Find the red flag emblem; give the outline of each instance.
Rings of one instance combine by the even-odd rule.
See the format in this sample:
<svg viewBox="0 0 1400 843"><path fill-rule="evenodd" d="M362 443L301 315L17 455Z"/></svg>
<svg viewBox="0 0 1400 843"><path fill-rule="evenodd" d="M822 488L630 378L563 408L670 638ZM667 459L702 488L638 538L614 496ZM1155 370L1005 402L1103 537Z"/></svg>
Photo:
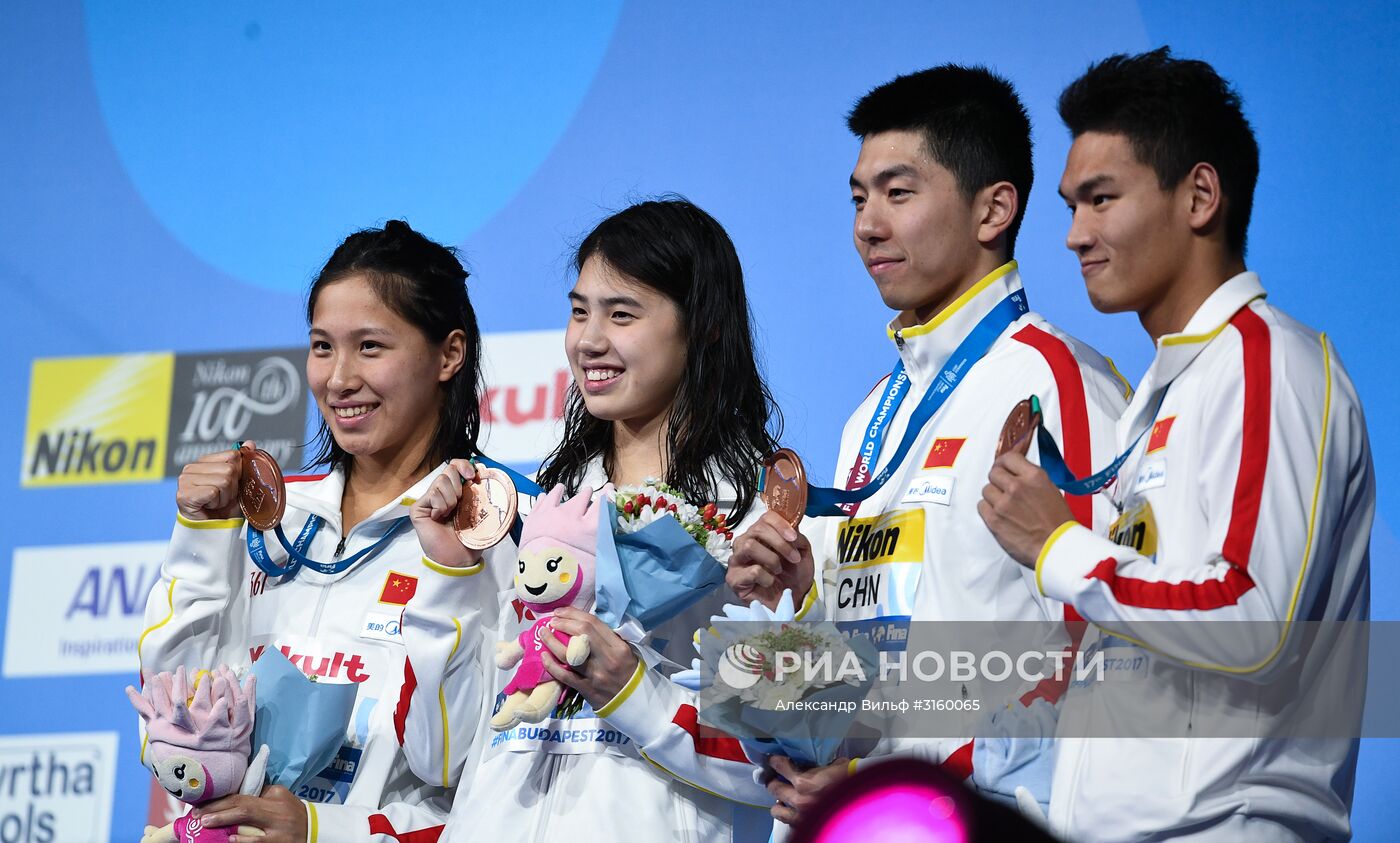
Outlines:
<svg viewBox="0 0 1400 843"><path fill-rule="evenodd" d="M409 600L415 593L417 584L417 578L399 573L391 570L386 577L386 581L379 598L379 602L397 605L406 605Z"/></svg>
<svg viewBox="0 0 1400 843"><path fill-rule="evenodd" d="M937 438L931 448L923 465L927 469L952 467L967 438Z"/></svg>
<svg viewBox="0 0 1400 843"><path fill-rule="evenodd" d="M1167 446L1169 434L1176 417L1176 415L1156 421L1150 433L1147 448L1147 453L1152 453Z"/></svg>

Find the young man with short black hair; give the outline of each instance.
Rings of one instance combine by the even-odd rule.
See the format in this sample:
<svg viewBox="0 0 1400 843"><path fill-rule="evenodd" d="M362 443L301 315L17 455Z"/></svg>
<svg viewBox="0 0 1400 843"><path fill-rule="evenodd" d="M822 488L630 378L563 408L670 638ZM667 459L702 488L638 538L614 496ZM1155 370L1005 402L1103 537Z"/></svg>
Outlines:
<svg viewBox="0 0 1400 843"><path fill-rule="evenodd" d="M1061 621L1064 608L1039 596L1031 576L1004 553L976 516L976 504L1009 408L1032 393L1040 396L1047 425L1065 445L1065 458L1081 470L1110 457L1113 426L1123 406L1125 388L1102 357L1028 310L1013 250L1032 180L1030 125L1012 85L985 68L944 65L892 80L859 100L847 123L862 143L851 179L855 245L884 303L895 313L886 330L898 363L855 410L843 433L835 478L847 489L862 489L889 469L888 482L842 517L804 523L810 541L771 511L736 541L727 580L741 598L775 605L784 588L849 634L867 634L883 650L903 650L912 621ZM782 778L771 781L775 818L792 823L829 786L865 759L802 772L781 756L772 761ZM882 741L873 755L912 754L930 758L961 778L972 774L975 749L969 737L977 716L970 715L967 732L953 738ZM1085 495L1067 503L1086 526L1106 525L1109 512ZM912 444L900 462L890 465L907 433ZM980 688L964 686L963 694L978 699ZM1052 702L1059 690L1041 689Z"/></svg>
<svg viewBox="0 0 1400 843"><path fill-rule="evenodd" d="M1077 523L1043 470L1017 454L1005 454L993 466L979 509L1000 544L1034 574L1043 595L1068 604L1100 631L1086 638L1086 652L1110 652L1110 681L1076 684L1065 698L1050 809L1051 829L1077 841L1253 841L1347 839L1358 743L1340 730L1285 739L1308 712L1327 711L1337 730L1358 713L1334 679L1364 669L1365 647L1305 648L1297 621L1359 622L1369 618L1369 535L1374 512L1374 480L1365 424L1355 390L1328 340L1267 303L1258 277L1245 269L1245 243L1259 161L1257 145L1236 92L1205 62L1176 59L1164 48L1137 56L1115 55L1093 66L1061 94L1059 110L1074 139L1059 188L1073 215L1067 245L1078 256L1090 299L1101 312L1135 311L1158 351L1117 429L1117 448L1127 455L1106 493L1121 514L1108 532ZM1308 635L1337 635L1335 625L1309 628Z"/></svg>

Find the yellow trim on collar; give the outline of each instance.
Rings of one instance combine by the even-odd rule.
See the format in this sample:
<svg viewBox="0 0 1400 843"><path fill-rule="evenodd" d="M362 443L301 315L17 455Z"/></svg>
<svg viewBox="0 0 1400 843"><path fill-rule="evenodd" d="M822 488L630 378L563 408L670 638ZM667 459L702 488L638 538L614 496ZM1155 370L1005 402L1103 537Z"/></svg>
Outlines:
<svg viewBox="0 0 1400 843"><path fill-rule="evenodd" d="M638 663L631 677L621 690L605 705L595 711L596 715L601 718L605 718L618 709L621 705L639 686L647 668L645 661L638 656Z"/></svg>
<svg viewBox="0 0 1400 843"><path fill-rule="evenodd" d="M484 560L471 566L457 567L445 566L424 555L421 562L431 570L447 576L458 577L471 576L481 572L484 568Z"/></svg>
<svg viewBox="0 0 1400 843"><path fill-rule="evenodd" d="M901 337L906 338L923 335L931 332L944 323L957 311L996 281L1017 269L1017 261L1011 260L986 275L926 323L912 327L899 329ZM887 333L890 339L895 339L895 330L887 328Z"/></svg>
<svg viewBox="0 0 1400 843"><path fill-rule="evenodd" d="M307 843L317 843L318 835L318 819L314 804L307 800L303 800L308 812L308 832Z"/></svg>
<svg viewBox="0 0 1400 843"><path fill-rule="evenodd" d="M860 759L858 756L850 760L847 766L847 775L854 775L857 771L857 766Z"/></svg>
<svg viewBox="0 0 1400 843"><path fill-rule="evenodd" d="M1190 335L1185 334L1169 335L1163 336L1160 341L1160 345L1167 346L1185 345L1209 341L1220 334L1239 310L1237 310L1218 326L1209 332ZM1250 306L1254 300L1264 298L1263 293L1252 298L1243 305L1240 310Z"/></svg>
<svg viewBox="0 0 1400 843"><path fill-rule="evenodd" d="M815 582L810 585L807 594L799 610L795 613L794 620L802 620L815 604L816 600L816 587Z"/></svg>
<svg viewBox="0 0 1400 843"><path fill-rule="evenodd" d="M245 518L239 517L220 519L194 520L188 518L181 513L177 511L177 523L188 528L205 530L216 529L236 529L243 524Z"/></svg>
<svg viewBox="0 0 1400 843"><path fill-rule="evenodd" d="M417 502L416 498L406 496L400 499L399 505L411 507Z"/></svg>
<svg viewBox="0 0 1400 843"><path fill-rule="evenodd" d="M1045 542L1039 553L1034 567L1036 584L1039 592L1045 596L1045 592L1042 583L1042 570L1043 564L1052 546L1068 530L1078 525L1076 520L1068 520L1055 529Z"/></svg>

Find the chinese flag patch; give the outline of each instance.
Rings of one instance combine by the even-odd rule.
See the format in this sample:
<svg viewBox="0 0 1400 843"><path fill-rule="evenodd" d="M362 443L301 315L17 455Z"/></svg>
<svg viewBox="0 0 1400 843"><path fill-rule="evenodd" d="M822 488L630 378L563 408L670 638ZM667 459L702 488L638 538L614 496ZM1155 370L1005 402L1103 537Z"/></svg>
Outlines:
<svg viewBox="0 0 1400 843"><path fill-rule="evenodd" d="M417 578L399 573L391 570L387 575L385 583L378 602L404 606L414 594L416 590Z"/></svg>
<svg viewBox="0 0 1400 843"><path fill-rule="evenodd" d="M952 467L967 438L937 438L931 448L923 465L927 469Z"/></svg>
<svg viewBox="0 0 1400 843"><path fill-rule="evenodd" d="M1147 453L1151 453L1164 448L1167 444L1169 435L1176 416L1172 416L1155 422L1150 434L1147 446Z"/></svg>

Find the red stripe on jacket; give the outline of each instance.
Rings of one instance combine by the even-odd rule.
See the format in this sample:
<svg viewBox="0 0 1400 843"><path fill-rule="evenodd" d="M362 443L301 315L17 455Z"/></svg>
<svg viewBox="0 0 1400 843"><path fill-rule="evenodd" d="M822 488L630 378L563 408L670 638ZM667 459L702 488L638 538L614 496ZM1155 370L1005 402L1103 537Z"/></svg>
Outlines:
<svg viewBox="0 0 1400 843"><path fill-rule="evenodd" d="M437 843L444 826L440 825L419 830L400 832L396 831L386 816L382 814L371 814L368 819L369 831L371 835L384 835L392 838L400 843Z"/></svg>
<svg viewBox="0 0 1400 843"><path fill-rule="evenodd" d="M671 721L690 735L699 754L724 760L746 763L750 763L738 740L712 728L699 723L697 708L688 704L682 704Z"/></svg>
<svg viewBox="0 0 1400 843"><path fill-rule="evenodd" d="M1270 437L1271 409L1271 343L1267 323L1246 305L1229 320L1242 337L1244 388L1241 451L1228 528L1221 552L1223 559L1230 567L1222 578L1201 583L1148 581L1118 576L1116 558L1110 557L1100 562L1087 576L1108 583L1118 603L1144 608L1182 610L1209 610L1237 604L1240 598L1256 586L1247 571L1261 505Z"/></svg>
<svg viewBox="0 0 1400 843"><path fill-rule="evenodd" d="M1035 349L1043 356L1050 368L1056 384L1062 437L1062 453L1067 469L1077 477L1088 477L1093 471L1093 455L1086 395L1080 365L1066 342L1042 329L1029 325L1016 333L1013 338ZM1037 696L1053 703L1062 695L1067 685L1066 678L1061 680L1047 679L1021 699L1028 706ZM1093 530L1093 497L1065 495L1065 499L1076 521ZM1071 605L1065 604L1065 622L1071 638L1072 652L1077 650L1084 632L1082 618Z"/></svg>
<svg viewBox="0 0 1400 843"><path fill-rule="evenodd" d="M405 658L404 669L404 679L401 687L400 696L395 709L393 720L397 739L400 746L404 744L404 732L412 695L416 689L417 681L410 661Z"/></svg>

